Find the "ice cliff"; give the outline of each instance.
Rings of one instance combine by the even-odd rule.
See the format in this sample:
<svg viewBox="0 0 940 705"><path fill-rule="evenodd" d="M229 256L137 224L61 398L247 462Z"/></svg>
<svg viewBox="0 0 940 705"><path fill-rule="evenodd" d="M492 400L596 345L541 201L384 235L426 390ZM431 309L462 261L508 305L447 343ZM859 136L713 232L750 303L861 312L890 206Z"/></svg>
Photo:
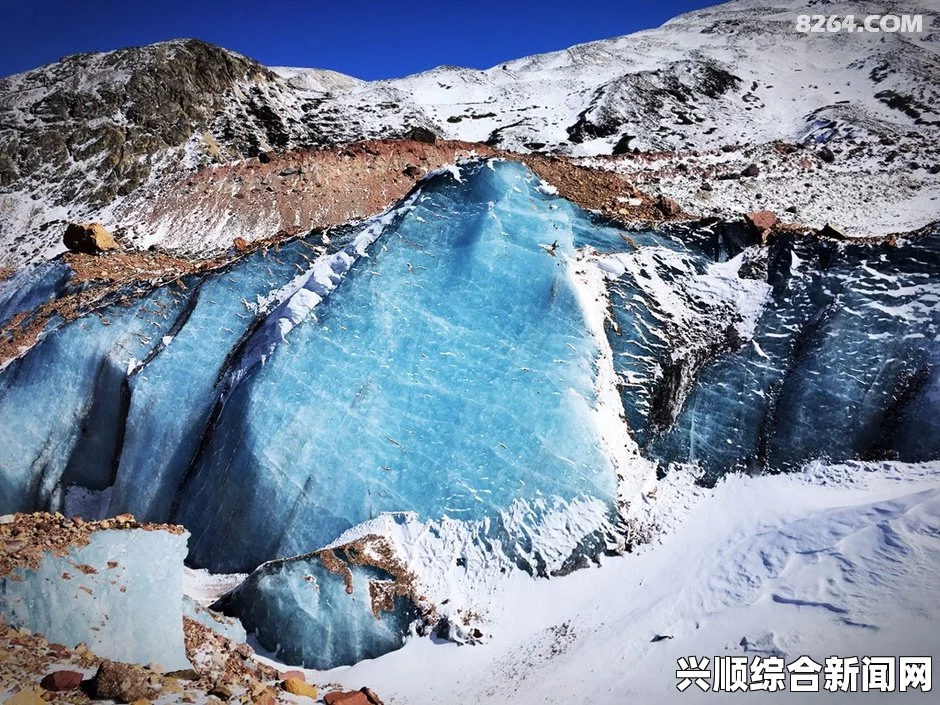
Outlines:
<svg viewBox="0 0 940 705"><path fill-rule="evenodd" d="M222 272L192 277L142 295L129 292L77 321L52 320L39 344L0 372L0 512L95 505L108 513L130 511L147 520L181 522L191 533L189 563L216 571L257 571L221 605L243 620L264 646L292 661L325 667L377 655L400 645L414 609L405 591L377 603L369 587L394 579L379 566L354 565L349 580L313 553L360 524L390 512L411 512L418 522L458 521L473 526L474 543L535 575L556 572L616 545L626 476L640 467L697 467L709 481L730 470L789 471L814 458L937 459L938 331L938 232L895 243L848 244L782 235L762 244L742 229L704 224L627 233L563 200L517 162L477 161L426 178L402 203L373 221L334 231L328 241L316 233L242 258ZM0 320L72 286L58 266L33 272L17 294L0 284ZM548 516L567 549L563 556L540 538ZM617 445L609 429L626 423L627 441Z"/></svg>

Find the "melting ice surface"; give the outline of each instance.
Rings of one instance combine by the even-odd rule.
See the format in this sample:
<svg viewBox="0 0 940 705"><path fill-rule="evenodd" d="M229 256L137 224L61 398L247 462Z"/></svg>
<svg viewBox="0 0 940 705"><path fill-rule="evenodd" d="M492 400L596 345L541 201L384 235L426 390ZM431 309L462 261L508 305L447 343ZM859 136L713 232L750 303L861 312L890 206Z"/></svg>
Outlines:
<svg viewBox="0 0 940 705"><path fill-rule="evenodd" d="M397 208L365 225L334 236L330 252L315 252L317 234L240 260L224 271L111 304L74 322L50 321L44 340L0 372L0 512L65 508L83 513L132 511L141 519L181 522L190 530L189 561L215 571L256 571L241 587L218 604L285 660L325 668L377 655L401 645L412 611L400 596L375 619L372 586L387 584L390 573L353 563L345 575L309 552L331 544L345 531L384 512L412 512L422 521L461 520L479 545L534 573L550 573L578 553L597 553L616 522L617 481L612 449L603 444L597 416L600 352L609 345L626 424L640 452L662 466L697 464L711 480L730 470L794 470L810 459L897 458L914 461L940 458L939 234L935 232L895 247L778 238L765 247L734 230L704 228L624 234L542 189L536 177L518 163L475 163L431 178ZM68 273L56 262L0 286L0 321L68 290ZM581 305L593 299L575 286L576 269L604 272L606 291L593 292L598 307L611 306L605 340L594 338ZM547 525L572 533L561 543Z"/></svg>

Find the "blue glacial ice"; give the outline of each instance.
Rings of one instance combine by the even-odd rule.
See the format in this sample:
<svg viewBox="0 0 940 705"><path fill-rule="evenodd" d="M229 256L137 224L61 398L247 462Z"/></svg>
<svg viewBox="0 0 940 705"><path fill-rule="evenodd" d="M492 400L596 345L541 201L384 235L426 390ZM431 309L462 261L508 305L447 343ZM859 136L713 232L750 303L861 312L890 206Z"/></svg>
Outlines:
<svg viewBox="0 0 940 705"><path fill-rule="evenodd" d="M940 459L939 233L934 231L895 246L780 237L761 245L740 228L703 224L626 233L548 192L531 172L515 162L473 162L427 179L404 201L377 219L334 232L326 252L317 233L240 259L224 270L116 301L74 322L51 321L42 342L0 372L0 511L62 508L84 493L95 493L102 511L184 524L191 533L189 564L224 572L258 570L223 603L269 649L289 660L325 667L372 656L400 645L412 609L401 598L376 620L364 587L388 579L378 568L354 565L353 593L310 552L332 544L345 532L386 512L410 512L418 522L464 521L480 544L534 574L550 574L573 557L605 551L605 537L617 528L618 472L628 471L599 421L598 404L619 396L625 424L637 451L665 471L692 464L711 482L728 471L790 471L813 459L896 458L912 461ZM41 303L69 286L59 263L22 275L18 289L0 285L0 319ZM598 391L609 353L618 389ZM599 318L584 305L606 310L605 336L587 324ZM587 270L604 274L598 289L580 277ZM544 536L571 554L547 556ZM602 407L616 425L621 409Z"/></svg>
<svg viewBox="0 0 940 705"><path fill-rule="evenodd" d="M376 657L401 647L410 625L418 615L408 599L391 593L394 589L394 577L378 567L346 564L347 573L331 572L316 555L304 555L265 564L251 574L246 581L215 604L213 608L237 616L254 634L259 643L276 658L290 664L313 668L326 669ZM384 587L389 590L387 605L379 596ZM337 550L337 560L345 562L346 554Z"/></svg>
<svg viewBox="0 0 940 705"><path fill-rule="evenodd" d="M263 366L255 367L227 398L207 446L182 495L178 519L193 532L192 559L219 571L243 571L273 557L292 555L330 542L345 530L382 512L410 510L432 520L447 516L471 520L495 516L514 502L592 497L615 498L615 476L589 415L594 399L596 344L583 320L568 264L575 247L570 209L549 208L554 199L538 190L538 180L518 164L501 164L496 168L476 166L462 183L446 174L427 186L414 204L387 226L369 253L288 337Z"/></svg>
<svg viewBox="0 0 940 705"><path fill-rule="evenodd" d="M10 625L41 634L49 641L72 647L84 642L97 656L125 662L157 663L169 670L191 668L184 649L182 604L183 598L182 563L186 554L186 536L159 530L105 530L92 533L87 545L72 547L62 556L46 553L36 570L18 566L11 574L0 577L0 612Z"/></svg>

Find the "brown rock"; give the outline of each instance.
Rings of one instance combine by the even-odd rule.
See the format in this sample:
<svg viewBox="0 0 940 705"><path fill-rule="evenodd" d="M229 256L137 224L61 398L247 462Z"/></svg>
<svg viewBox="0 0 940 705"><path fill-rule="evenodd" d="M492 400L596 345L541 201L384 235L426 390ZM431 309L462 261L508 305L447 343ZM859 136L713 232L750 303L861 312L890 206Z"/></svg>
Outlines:
<svg viewBox="0 0 940 705"><path fill-rule="evenodd" d="M305 675L303 671L297 670L289 670L281 673L280 676L282 680L297 679L305 682Z"/></svg>
<svg viewBox="0 0 940 705"><path fill-rule="evenodd" d="M305 696L316 700L318 697L318 692L315 686L307 684L304 680L296 678L288 678L282 681L281 686L284 690L295 695Z"/></svg>
<svg viewBox="0 0 940 705"><path fill-rule="evenodd" d="M682 207L674 200L665 196L661 195L656 199L656 207L665 217L670 218L681 216L684 213Z"/></svg>
<svg viewBox="0 0 940 705"><path fill-rule="evenodd" d="M367 696L363 693L359 691L353 691L347 692L335 691L325 695L324 700L327 705L370 705Z"/></svg>
<svg viewBox="0 0 940 705"><path fill-rule="evenodd" d="M744 218L751 231L756 235L763 237L777 224L777 218L775 214L768 210L762 210L760 211L755 211L745 214Z"/></svg>
<svg viewBox="0 0 940 705"><path fill-rule="evenodd" d="M252 700L253 705L276 705L277 701L277 698L274 692L269 689L265 689L259 694L254 696Z"/></svg>
<svg viewBox="0 0 940 705"><path fill-rule="evenodd" d="M221 683L215 685L208 693L209 695L217 697L221 700L226 701L232 698L233 693L231 687L227 684Z"/></svg>
<svg viewBox="0 0 940 705"><path fill-rule="evenodd" d="M759 167L755 164L751 164L741 171L741 175L747 177L755 177L759 175Z"/></svg>
<svg viewBox="0 0 940 705"><path fill-rule="evenodd" d="M109 231L101 225L97 223L78 224L70 223L66 229L63 238L63 243L70 251L88 254L99 254L105 251L117 249L118 245Z"/></svg>
<svg viewBox="0 0 940 705"><path fill-rule="evenodd" d="M46 691L63 691L77 689L81 684L84 677L82 673L74 671L60 670L46 675L42 680L40 684Z"/></svg>
<svg viewBox="0 0 940 705"><path fill-rule="evenodd" d="M148 698L150 694L150 689L147 683L148 673L145 669L136 665L104 660L98 670L94 680L94 691L97 698L102 699L114 699L120 702L131 703L138 700Z"/></svg>
<svg viewBox="0 0 940 705"><path fill-rule="evenodd" d="M241 252L246 250L248 247L248 243L245 239L240 237L236 237L233 241L233 245L237 251Z"/></svg>

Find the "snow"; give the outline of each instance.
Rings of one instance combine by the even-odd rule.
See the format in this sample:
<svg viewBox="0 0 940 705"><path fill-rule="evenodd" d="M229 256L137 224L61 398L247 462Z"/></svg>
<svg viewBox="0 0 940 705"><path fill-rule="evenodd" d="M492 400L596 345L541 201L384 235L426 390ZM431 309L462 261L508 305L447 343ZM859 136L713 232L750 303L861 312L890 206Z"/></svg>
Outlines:
<svg viewBox="0 0 940 705"><path fill-rule="evenodd" d="M600 567L581 570L561 579L537 580L515 573L489 593L491 623L484 643L469 648L413 636L403 649L352 667L313 673L311 677L355 687L368 684L390 702L526 702L713 702L722 696L693 689L681 694L676 691L676 660L681 656L767 655L770 651L791 659L806 653L821 663L827 656L916 655L940 657L936 627L940 612L935 596L940 577L940 464L855 463L841 466L812 465L802 474L753 477L730 475L710 491L688 485L686 473L673 472L662 481L647 511L667 529L661 540L627 556L604 560ZM909 692L897 697L899 702L931 702L932 695ZM853 702L864 695L825 693L826 702ZM790 703L799 697L785 692L764 699ZM870 701L894 702L888 695L871 694ZM658 634L672 638L652 642Z"/></svg>

